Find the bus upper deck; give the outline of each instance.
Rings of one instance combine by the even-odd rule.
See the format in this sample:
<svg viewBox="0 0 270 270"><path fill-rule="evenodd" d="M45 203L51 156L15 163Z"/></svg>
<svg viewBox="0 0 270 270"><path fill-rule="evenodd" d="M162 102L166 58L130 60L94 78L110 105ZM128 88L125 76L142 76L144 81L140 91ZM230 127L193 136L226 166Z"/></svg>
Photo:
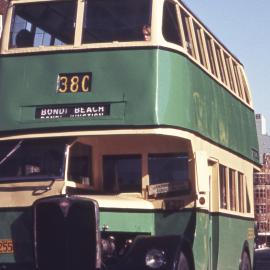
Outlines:
<svg viewBox="0 0 270 270"><path fill-rule="evenodd" d="M257 162L257 145L255 132L245 132L252 129L250 125L254 125L254 116L250 94L242 65L179 1L164 1L164 5L155 0L125 1L100 1L95 0L83 1L27 1L15 0L10 3L6 17L1 49L0 65L1 73L0 89L1 105L1 132L22 132L33 129L66 129L114 126L172 126L194 132Z"/></svg>

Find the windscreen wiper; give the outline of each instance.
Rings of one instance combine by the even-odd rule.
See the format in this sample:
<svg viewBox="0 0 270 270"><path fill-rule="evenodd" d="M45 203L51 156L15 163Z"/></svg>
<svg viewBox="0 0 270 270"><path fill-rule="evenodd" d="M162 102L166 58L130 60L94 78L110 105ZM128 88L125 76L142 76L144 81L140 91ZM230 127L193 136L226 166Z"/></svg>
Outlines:
<svg viewBox="0 0 270 270"><path fill-rule="evenodd" d="M21 147L23 140L20 140L8 154L0 161L0 165L1 165L10 157Z"/></svg>

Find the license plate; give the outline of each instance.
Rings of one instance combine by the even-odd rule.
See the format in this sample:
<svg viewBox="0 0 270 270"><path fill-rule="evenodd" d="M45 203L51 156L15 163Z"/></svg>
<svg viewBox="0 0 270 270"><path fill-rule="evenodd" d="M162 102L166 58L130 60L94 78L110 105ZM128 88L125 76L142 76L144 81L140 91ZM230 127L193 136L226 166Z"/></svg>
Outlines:
<svg viewBox="0 0 270 270"><path fill-rule="evenodd" d="M13 245L13 241L8 239L3 239L5 240L0 240L0 254L4 254L13 253L14 251Z"/></svg>

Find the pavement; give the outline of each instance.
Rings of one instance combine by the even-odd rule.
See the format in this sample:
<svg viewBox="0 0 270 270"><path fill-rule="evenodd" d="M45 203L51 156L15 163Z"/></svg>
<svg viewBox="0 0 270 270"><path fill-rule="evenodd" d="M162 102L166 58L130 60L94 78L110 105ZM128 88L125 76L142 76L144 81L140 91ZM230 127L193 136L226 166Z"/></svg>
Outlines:
<svg viewBox="0 0 270 270"><path fill-rule="evenodd" d="M270 248L260 248L262 249L257 249L255 250L254 265L254 270L270 270Z"/></svg>

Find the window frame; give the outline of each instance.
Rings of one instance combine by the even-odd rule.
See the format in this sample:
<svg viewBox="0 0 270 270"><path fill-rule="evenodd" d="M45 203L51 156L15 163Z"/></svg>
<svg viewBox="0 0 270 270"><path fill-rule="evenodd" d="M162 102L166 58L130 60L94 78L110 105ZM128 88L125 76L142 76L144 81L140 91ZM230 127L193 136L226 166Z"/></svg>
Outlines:
<svg viewBox="0 0 270 270"><path fill-rule="evenodd" d="M219 193L219 208L221 211L232 212L239 215L247 215L251 214L252 208L251 202L252 198L250 198L250 191L247 185L248 181L244 173L240 171L231 168L219 163L219 177L218 181ZM257 193L255 189L254 196L257 201L261 197L260 189Z"/></svg>
<svg viewBox="0 0 270 270"><path fill-rule="evenodd" d="M190 180L191 182L190 169L190 165L188 161L188 153L186 152L181 152L173 153L167 152L157 153L149 152L147 155L147 162L148 184L148 195L151 197L156 198L160 198L175 197L180 195L187 194L191 192L191 185ZM149 159L151 156L156 157L169 157L173 158L186 157L187 159L187 179L183 180L184 179L180 179L172 181L168 181L169 179L165 181L157 183L151 183L150 178L150 170L149 165L150 159ZM173 190L170 190L166 192L162 193L152 194L152 193L155 189L155 187L164 186L168 185L168 189L171 185L173 187L177 186L178 181L182 182L180 184L181 188Z"/></svg>
<svg viewBox="0 0 270 270"><path fill-rule="evenodd" d="M122 193L142 193L143 185L143 157L141 153L138 154L134 153L131 153L127 154L106 154L102 155L102 191L106 193L117 193L115 194ZM106 158L110 158L115 161L114 167L116 165L116 161L118 161L125 158L130 158L130 159L134 158L134 159L138 158L140 162L140 180L139 182L140 186L140 190L138 191L125 191L127 190L122 191L121 188L119 181L118 181L117 186L118 184L118 189L109 191L105 189L105 182L104 165L104 161ZM114 181L118 180L118 177L117 179L114 179Z"/></svg>
<svg viewBox="0 0 270 270"><path fill-rule="evenodd" d="M173 1L169 0L165 0L164 2L162 16L162 24L161 29L162 35L165 41L181 47L185 46L184 45L184 42L182 30L180 26L181 24L180 22L181 18L179 16L179 6ZM176 17L177 29L176 29L178 32L178 37L180 42L178 43L173 42L166 39L164 34L163 25L164 27L164 23L165 11L164 13L166 3L169 3L174 6L175 13Z"/></svg>
<svg viewBox="0 0 270 270"><path fill-rule="evenodd" d="M206 45L207 52L209 60L209 70L212 75L217 78L219 78L219 72L217 68L216 60L215 49L214 51L213 41L212 37L206 32L204 32L204 37Z"/></svg>
<svg viewBox="0 0 270 270"><path fill-rule="evenodd" d="M221 164L219 164L219 208L222 209L228 209L228 196L227 175L227 171L225 166Z"/></svg>
<svg viewBox="0 0 270 270"><path fill-rule="evenodd" d="M201 65L203 65L207 70L209 65L208 66L207 56L203 35L203 30L201 26L193 19L193 22L194 34L197 46L196 45L198 52L198 59Z"/></svg>
<svg viewBox="0 0 270 270"><path fill-rule="evenodd" d="M9 42L8 47L9 50L15 49L17 50L23 48L38 48L47 47L45 48L52 47L73 46L75 43L75 34L77 23L76 25L77 15L77 1L67 0L57 0L55 1L29 1L17 3L16 5L13 5L11 21L10 22ZM68 44L59 45L55 44L52 44L52 41L59 40L56 37L55 33L50 33L46 27L45 23L42 29L39 24L37 26L38 20L35 18L31 19L30 17L24 18L17 13L15 14L16 8L22 7L26 5L35 5L35 9L38 5L47 4L46 8L46 12L48 6L52 12L51 15L55 16L57 13L59 16L58 10L56 10L54 5L61 5L61 2L67 4L68 2L69 6L69 11L73 11L73 18L69 18L70 25L75 24L76 26L71 28L74 28L72 35L72 41ZM16 18L21 18L26 24L26 26L18 31L17 34L23 29L28 30L33 37L33 46L11 47L11 38L14 38L14 32L10 32L15 29L13 23L15 23ZM38 35L42 34L43 40L45 35L50 36L50 44L48 45L43 44L39 45L35 45L34 41L38 41ZM59 18L65 19L64 14L60 14ZM27 25L32 29L29 30L29 27ZM76 9L74 12L74 8ZM65 23L68 21L64 21ZM74 6L69 5L75 5Z"/></svg>
<svg viewBox="0 0 270 270"><path fill-rule="evenodd" d="M242 90L241 80L239 74L238 69L238 65L236 61L232 59L232 68L234 69L232 69L234 76L236 84L236 87L238 95L242 101L243 99L244 101L244 94Z"/></svg>
<svg viewBox="0 0 270 270"><path fill-rule="evenodd" d="M229 209L232 211L237 211L237 207L236 192L236 171L230 168L229 169L229 189L230 205Z"/></svg>
<svg viewBox="0 0 270 270"><path fill-rule="evenodd" d="M248 103L246 104L251 104L251 98L249 89L247 80L245 74L245 72L244 72L242 67L240 65L238 68L240 79L240 83L241 81L244 96L244 100Z"/></svg>
<svg viewBox="0 0 270 270"><path fill-rule="evenodd" d="M195 59L196 59L196 54L192 32L192 19L190 15L184 9L180 7L181 21L182 29L183 27L184 38L183 42L184 46L183 46L186 51L188 54L189 55Z"/></svg>
<svg viewBox="0 0 270 270"><path fill-rule="evenodd" d="M91 145L86 144L79 141L75 141L70 145L68 146L68 150L66 171L66 175L65 179L69 182L74 182L77 186L77 184L80 185L90 186L92 187L94 185L93 180L93 150ZM70 176L71 162L72 152L74 151L71 149L77 145L86 146L90 149L89 150L90 163L89 168L89 182L87 183L82 181L81 183L79 180L80 179L72 179Z"/></svg>
<svg viewBox="0 0 270 270"><path fill-rule="evenodd" d="M222 56L223 54L222 49L219 44L215 42L214 45L216 53L217 60L217 64L219 68L220 81L221 80L226 86L227 84L227 79L225 69L224 70L225 65L224 60Z"/></svg>
<svg viewBox="0 0 270 270"><path fill-rule="evenodd" d="M234 94L235 94L236 96L237 92L236 86L233 74L232 66L231 62L231 58L229 54L227 52L223 51L223 52L225 63L226 68L228 77L228 83L229 87Z"/></svg>
<svg viewBox="0 0 270 270"><path fill-rule="evenodd" d="M84 1L75 1L76 3L75 5L77 9L75 13L75 23L74 38L74 42L71 44L67 44L59 46L53 45L55 46L40 46L36 47L14 48L10 48L9 44L10 42L11 32L10 32L12 25L13 15L15 10L15 6L18 5L41 3L52 2L50 3L59 2L63 2L68 1L72 2L72 0L59 0L55 1L49 0L38 0L40 1L32 0L26 0L24 1L12 0L7 12L6 21L5 26L3 30L3 36L1 50L1 54L4 53L12 54L16 53L27 52L32 52L32 51L36 52L56 50L62 50L63 48L68 49L76 47L77 41L76 42L76 38L78 35L78 31L82 25L79 24L77 19L79 14L81 13L81 7L83 3L84 5Z"/></svg>

